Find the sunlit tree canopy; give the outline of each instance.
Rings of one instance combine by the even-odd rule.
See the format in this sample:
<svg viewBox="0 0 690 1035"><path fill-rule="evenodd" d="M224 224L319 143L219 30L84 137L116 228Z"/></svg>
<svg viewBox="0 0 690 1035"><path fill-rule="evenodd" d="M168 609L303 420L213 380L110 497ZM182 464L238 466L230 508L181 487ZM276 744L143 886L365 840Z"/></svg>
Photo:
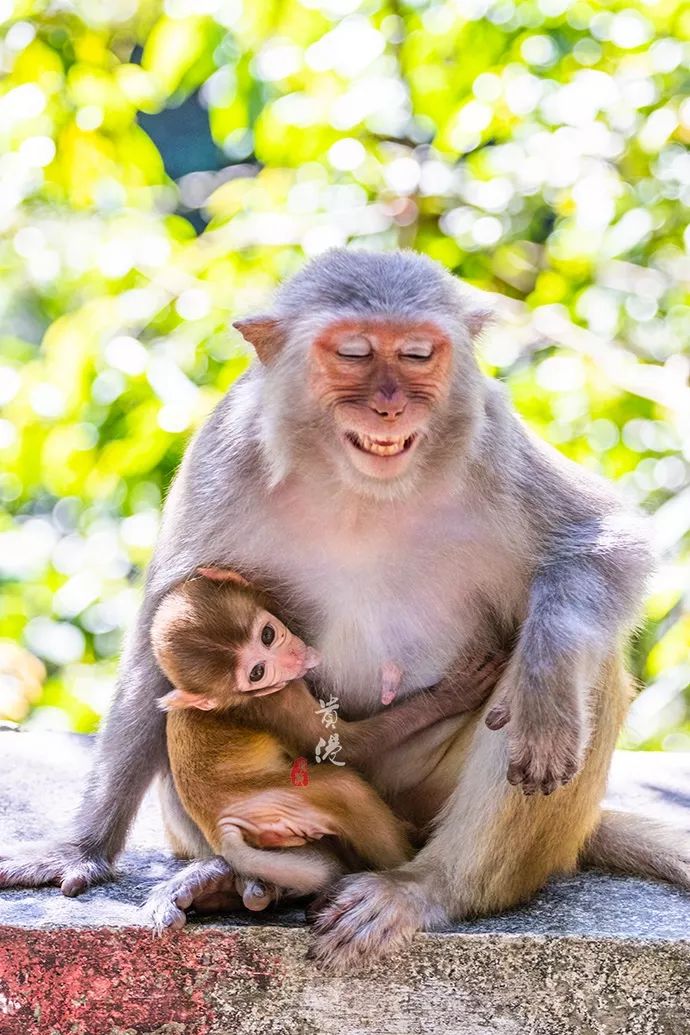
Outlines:
<svg viewBox="0 0 690 1035"><path fill-rule="evenodd" d="M483 368L506 383L518 410L535 431L575 460L616 480L622 493L651 514L660 563L630 663L645 688L632 709L625 745L690 748L690 151L690 7L682 0L592 2L561 0L368 0L75 0L58 3L0 0L0 264L0 718L91 731L110 700L120 642L140 599L141 573L151 555L162 500L189 436L250 361L230 319L261 306L277 281L329 246L418 248L496 299L497 321L480 346Z"/></svg>

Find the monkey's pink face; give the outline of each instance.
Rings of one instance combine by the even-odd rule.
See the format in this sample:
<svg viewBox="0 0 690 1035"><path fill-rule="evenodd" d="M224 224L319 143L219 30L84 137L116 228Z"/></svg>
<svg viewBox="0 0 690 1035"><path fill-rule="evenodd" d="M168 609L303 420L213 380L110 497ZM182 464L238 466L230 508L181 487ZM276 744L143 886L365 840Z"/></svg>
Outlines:
<svg viewBox="0 0 690 1035"><path fill-rule="evenodd" d="M303 677L307 671L319 664L320 658L316 651L290 632L282 622L267 611L261 610L255 620L249 641L238 652L236 675L237 689L253 696L264 696L282 689L289 681Z"/></svg>
<svg viewBox="0 0 690 1035"><path fill-rule="evenodd" d="M310 357L309 379L312 392L322 409L333 417L339 443L351 464L361 473L380 480L392 479L405 473L424 440L433 411L449 396L452 351L449 339L439 327L430 321L408 321L343 319L333 323L316 338Z"/></svg>

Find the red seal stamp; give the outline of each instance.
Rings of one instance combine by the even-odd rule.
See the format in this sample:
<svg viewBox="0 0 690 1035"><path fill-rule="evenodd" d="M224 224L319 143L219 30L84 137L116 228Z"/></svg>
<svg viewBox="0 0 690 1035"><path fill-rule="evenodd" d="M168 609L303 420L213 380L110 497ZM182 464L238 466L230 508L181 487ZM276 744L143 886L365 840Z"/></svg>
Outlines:
<svg viewBox="0 0 690 1035"><path fill-rule="evenodd" d="M299 787L303 787L308 785L309 781L308 768L308 761L306 757L301 756L296 759L291 768L290 778L293 785Z"/></svg>

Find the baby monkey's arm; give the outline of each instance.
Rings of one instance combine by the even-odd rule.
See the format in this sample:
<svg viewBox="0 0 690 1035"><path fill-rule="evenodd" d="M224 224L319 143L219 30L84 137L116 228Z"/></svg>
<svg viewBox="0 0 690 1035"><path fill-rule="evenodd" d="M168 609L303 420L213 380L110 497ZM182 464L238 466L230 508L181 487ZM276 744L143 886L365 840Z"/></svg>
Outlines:
<svg viewBox="0 0 690 1035"><path fill-rule="evenodd" d="M497 683L505 667L508 656L500 651L462 663L457 662L449 674L433 687L415 694L370 718L354 722L338 719L337 731L343 748L342 759L365 771L376 761L378 749L384 746L388 749L396 747L414 734L444 719L474 710L487 700Z"/></svg>

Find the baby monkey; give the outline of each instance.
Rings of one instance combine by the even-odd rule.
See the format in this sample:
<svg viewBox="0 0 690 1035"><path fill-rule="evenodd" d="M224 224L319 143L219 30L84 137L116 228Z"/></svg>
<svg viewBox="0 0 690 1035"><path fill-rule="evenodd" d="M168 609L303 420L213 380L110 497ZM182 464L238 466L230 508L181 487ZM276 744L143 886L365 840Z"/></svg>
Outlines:
<svg viewBox="0 0 690 1035"><path fill-rule="evenodd" d="M505 659L499 654L465 666L430 690L397 703L371 718L350 722L337 718L338 755L309 768L307 779L290 779L295 761L311 754L324 738L323 715L302 677L319 663L319 655L285 626L268 596L233 571L201 567L195 577L173 588L163 599L152 622L152 643L159 664L174 688L158 702L167 713L167 743L173 779L184 808L200 828L213 850L227 859L237 874L255 877L302 895L320 891L345 869L340 855L314 845L287 852L330 835L366 866L382 870L402 864L414 854L407 826L364 778L381 750L395 747L415 733L443 719L475 709L486 700L498 679ZM382 668L382 699L395 697L401 672L392 662Z"/></svg>

